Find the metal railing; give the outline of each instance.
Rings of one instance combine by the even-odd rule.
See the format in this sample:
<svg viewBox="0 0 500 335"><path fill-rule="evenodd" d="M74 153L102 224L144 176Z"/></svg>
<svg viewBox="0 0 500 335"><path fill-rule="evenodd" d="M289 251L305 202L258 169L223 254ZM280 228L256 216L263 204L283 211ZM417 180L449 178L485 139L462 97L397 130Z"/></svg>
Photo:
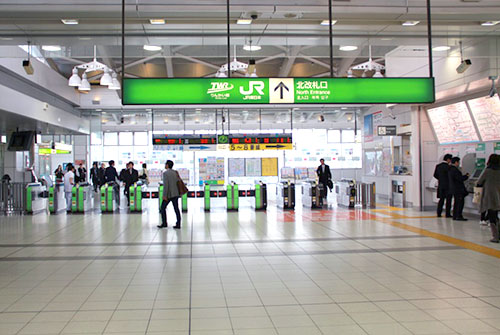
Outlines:
<svg viewBox="0 0 500 335"><path fill-rule="evenodd" d="M25 188L26 190L26 183L16 183L2 182L0 185L0 214L6 214L22 213L25 211L26 195Z"/></svg>
<svg viewBox="0 0 500 335"><path fill-rule="evenodd" d="M360 206L363 208L376 208L376 192L375 183L355 183L356 190L355 201L355 206Z"/></svg>

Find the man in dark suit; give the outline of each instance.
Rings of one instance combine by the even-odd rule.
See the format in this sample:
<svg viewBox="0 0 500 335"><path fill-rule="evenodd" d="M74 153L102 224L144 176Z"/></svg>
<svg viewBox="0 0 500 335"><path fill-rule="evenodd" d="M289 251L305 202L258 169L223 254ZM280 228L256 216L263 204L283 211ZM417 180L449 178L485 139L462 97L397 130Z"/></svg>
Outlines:
<svg viewBox="0 0 500 335"><path fill-rule="evenodd" d="M443 162L437 165L436 166L433 177L438 180L438 189L437 196L439 200L437 207L437 217L441 217L443 208L446 200L446 208L445 212L447 218L452 217L451 212L452 194L450 193L449 178L449 172L452 155L446 154L444 157Z"/></svg>
<svg viewBox="0 0 500 335"><path fill-rule="evenodd" d="M467 221L467 219L463 217L464 200L468 193L465 186L464 181L468 179L469 174L463 175L459 168L460 164L460 157L452 157L449 173L449 182L450 190L454 198L453 215L453 220L460 221Z"/></svg>
<svg viewBox="0 0 500 335"><path fill-rule="evenodd" d="M131 162L130 161L127 165L127 169L124 171L123 176L123 181L125 184L124 194L126 195L128 205L130 205L129 191L131 186L138 181L138 171L133 168L135 163Z"/></svg>
<svg viewBox="0 0 500 335"><path fill-rule="evenodd" d="M324 159L320 159L320 164L321 164L317 169L317 174L319 178L319 183L323 185L324 192L324 196L325 200L327 198L328 190L328 182L332 177L331 173L330 168L327 164L326 166Z"/></svg>
<svg viewBox="0 0 500 335"><path fill-rule="evenodd" d="M120 197L118 181L118 176L115 166L114 168L115 164L114 160L110 160L109 162L109 166L106 168L105 173L105 183L111 183L111 182L115 183L114 190L115 195L116 199L116 203L119 205L120 201Z"/></svg>

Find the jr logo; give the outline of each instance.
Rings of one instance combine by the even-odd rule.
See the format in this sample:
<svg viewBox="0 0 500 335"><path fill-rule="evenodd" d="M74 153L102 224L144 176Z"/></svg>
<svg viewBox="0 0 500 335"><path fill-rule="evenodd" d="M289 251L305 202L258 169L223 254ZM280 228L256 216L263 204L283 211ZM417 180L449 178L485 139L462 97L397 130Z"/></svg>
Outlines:
<svg viewBox="0 0 500 335"><path fill-rule="evenodd" d="M209 94L214 93L218 93L228 91L233 89L234 87L234 85L227 82L212 82L211 84L211 88L208 89L207 93Z"/></svg>
<svg viewBox="0 0 500 335"><path fill-rule="evenodd" d="M260 95L264 95L264 93L265 83L261 81L250 81L249 84L249 89L247 90L244 89L244 87L240 87L240 93L244 95L250 95L254 93L254 89Z"/></svg>

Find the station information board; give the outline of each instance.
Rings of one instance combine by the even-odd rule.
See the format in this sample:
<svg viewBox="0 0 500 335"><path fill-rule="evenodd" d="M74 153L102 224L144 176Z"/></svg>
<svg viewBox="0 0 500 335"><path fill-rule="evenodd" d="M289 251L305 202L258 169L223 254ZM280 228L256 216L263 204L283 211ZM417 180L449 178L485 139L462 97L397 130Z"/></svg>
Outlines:
<svg viewBox="0 0 500 335"><path fill-rule="evenodd" d="M437 137L440 144L448 144L480 141L477 134L471 117L469 111L465 102L458 103L428 110L428 114Z"/></svg>
<svg viewBox="0 0 500 335"><path fill-rule="evenodd" d="M500 140L500 99L496 96L492 97L494 98L484 97L468 101L472 113L481 137L483 141L493 141Z"/></svg>
<svg viewBox="0 0 500 335"><path fill-rule="evenodd" d="M275 136L267 135L245 136L229 136L229 144L269 144L288 143L292 143L292 134L286 134L282 135L280 134Z"/></svg>
<svg viewBox="0 0 500 335"><path fill-rule="evenodd" d="M144 78L123 78L123 105L132 105L193 104L363 104L386 103L431 103L435 102L434 83L434 78Z"/></svg>
<svg viewBox="0 0 500 335"><path fill-rule="evenodd" d="M214 135L198 135L200 136L192 135L184 135L180 136L170 135L153 135L153 145L213 145L217 144L217 137Z"/></svg>

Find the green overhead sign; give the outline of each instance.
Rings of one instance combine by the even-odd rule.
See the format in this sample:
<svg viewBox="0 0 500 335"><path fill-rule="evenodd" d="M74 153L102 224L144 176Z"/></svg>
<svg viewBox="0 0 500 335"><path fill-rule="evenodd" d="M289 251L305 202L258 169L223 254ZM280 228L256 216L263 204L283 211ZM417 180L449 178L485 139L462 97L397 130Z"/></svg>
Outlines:
<svg viewBox="0 0 500 335"><path fill-rule="evenodd" d="M123 86L123 104L128 105L192 104L359 104L392 103L431 103L435 102L434 87L434 80L430 78L215 78L151 79L124 79Z"/></svg>

